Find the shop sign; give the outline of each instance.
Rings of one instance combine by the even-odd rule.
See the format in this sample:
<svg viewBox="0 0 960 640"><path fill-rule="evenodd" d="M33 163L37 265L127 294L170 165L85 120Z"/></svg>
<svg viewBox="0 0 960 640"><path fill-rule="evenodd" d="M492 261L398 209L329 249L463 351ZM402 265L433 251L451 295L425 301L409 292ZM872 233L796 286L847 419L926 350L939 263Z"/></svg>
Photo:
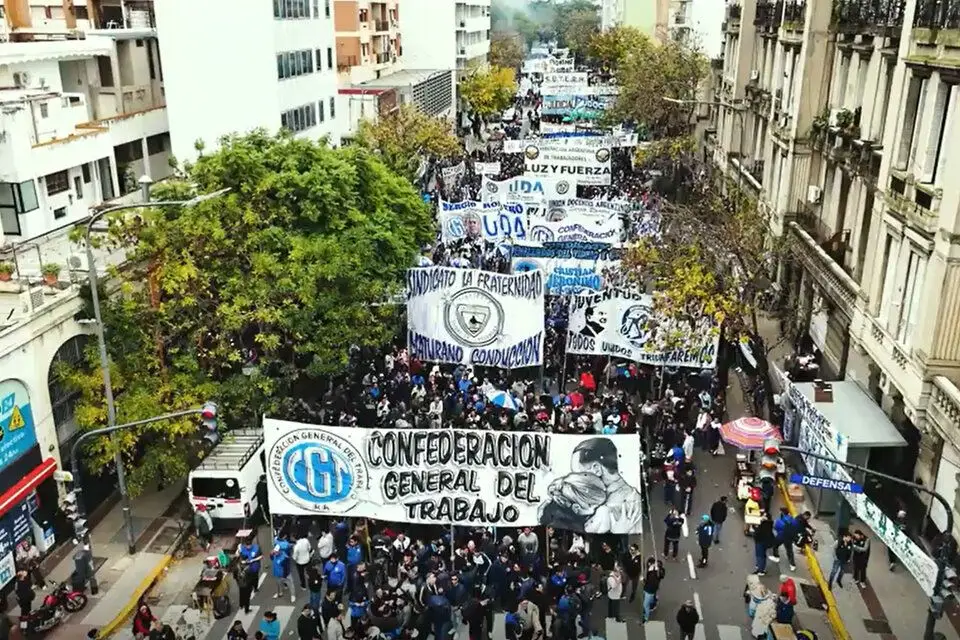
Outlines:
<svg viewBox="0 0 960 640"><path fill-rule="evenodd" d="M0 560L0 587L3 587L10 583L14 579L16 574L15 557L13 551L11 550L4 554Z"/></svg>
<svg viewBox="0 0 960 640"><path fill-rule="evenodd" d="M7 380L0 383L0 468L4 468L31 450L37 443L35 425L28 392L23 384L16 380Z"/></svg>
<svg viewBox="0 0 960 640"><path fill-rule="evenodd" d="M937 563L889 518L878 506L863 493L842 493L858 518L872 530L886 547L894 552L929 597L934 591L937 575ZM800 391L794 384L787 382L787 391L791 402L798 412L800 420L800 449L845 461L847 453L847 441ZM845 468L828 461L818 461L810 456L803 456L809 474L855 485L854 480ZM815 465L819 462L819 466L811 466L812 461Z"/></svg>

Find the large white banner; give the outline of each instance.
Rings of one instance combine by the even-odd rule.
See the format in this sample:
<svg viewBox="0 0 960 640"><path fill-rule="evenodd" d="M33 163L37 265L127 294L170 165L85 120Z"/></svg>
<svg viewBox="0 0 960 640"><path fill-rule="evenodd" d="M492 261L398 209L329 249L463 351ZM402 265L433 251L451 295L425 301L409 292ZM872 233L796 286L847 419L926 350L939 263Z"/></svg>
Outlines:
<svg viewBox="0 0 960 640"><path fill-rule="evenodd" d="M572 180L581 185L609 185L611 181L611 150L607 147L594 148L583 145L574 145L558 148L540 145L529 145L524 151L525 172L531 176Z"/></svg>
<svg viewBox="0 0 960 640"><path fill-rule="evenodd" d="M561 95L598 96L614 96L619 95L619 87L611 85L597 85L591 86L571 84L551 84L543 83L537 88L537 92L544 96Z"/></svg>
<svg viewBox="0 0 960 640"><path fill-rule="evenodd" d="M540 271L511 275L476 270L429 267L410 269L407 273L407 289L408 343L410 355L426 361L510 368L537 366L543 363L544 319L544 274Z"/></svg>
<svg viewBox="0 0 960 640"><path fill-rule="evenodd" d="M474 170L476 175L499 175L501 171L501 162L474 162Z"/></svg>
<svg viewBox="0 0 960 640"><path fill-rule="evenodd" d="M511 264L513 273L523 273L537 270L545 273L547 293L551 295L569 295L602 289L607 279L605 271L617 267L622 257L622 249L612 247L607 243L584 242L554 242L541 244L529 243L513 243L511 250Z"/></svg>
<svg viewBox="0 0 960 640"><path fill-rule="evenodd" d="M547 218L531 219L527 231L527 236L531 241L540 243L549 242L590 242L614 244L618 244L622 241L623 229L622 220L616 215L603 217L578 215L565 217L562 221L554 221Z"/></svg>
<svg viewBox="0 0 960 640"><path fill-rule="evenodd" d="M288 515L328 515L375 518L379 521L406 522L447 526L531 527L541 525L596 534L637 534L642 532L639 439L634 435L593 436L564 434L446 429L374 429L314 425L264 418L264 434L270 507L273 513Z"/></svg>
<svg viewBox="0 0 960 640"><path fill-rule="evenodd" d="M589 84L587 72L552 72L543 74L543 84L548 85L571 85L586 88Z"/></svg>
<svg viewBox="0 0 960 640"><path fill-rule="evenodd" d="M524 206L519 203L483 203L475 201L467 201L452 203L441 201L441 206L438 214L441 231L441 240L448 242L464 239L483 239L491 241L503 240L507 238L524 239L528 237L527 215Z"/></svg>
<svg viewBox="0 0 960 640"><path fill-rule="evenodd" d="M575 185L572 181L565 179L523 175L501 181L493 180L485 176L482 181L481 188L481 202L492 202L517 201L527 203L541 203L545 200L563 199L576 194Z"/></svg>
<svg viewBox="0 0 960 640"><path fill-rule="evenodd" d="M575 296L570 300L567 345L567 352L594 355L609 355L642 363L674 367L715 368L719 342L719 330L710 318L704 318L694 326L685 325L657 316L653 307L653 299L651 295L616 289L610 289L597 294Z"/></svg>
<svg viewBox="0 0 960 640"><path fill-rule="evenodd" d="M617 147L637 146L638 140L637 134L626 134L615 136L595 136L575 132L552 134L538 138L531 138L516 140L503 140L503 153L521 153L526 151L528 147L532 147L541 149L562 150L578 147L594 149Z"/></svg>

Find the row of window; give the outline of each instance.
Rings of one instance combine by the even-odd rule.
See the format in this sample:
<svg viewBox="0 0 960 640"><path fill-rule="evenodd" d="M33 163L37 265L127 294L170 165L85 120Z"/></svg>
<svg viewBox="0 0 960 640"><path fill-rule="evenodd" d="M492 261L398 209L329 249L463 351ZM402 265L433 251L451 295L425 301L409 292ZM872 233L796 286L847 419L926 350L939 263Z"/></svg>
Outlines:
<svg viewBox="0 0 960 640"><path fill-rule="evenodd" d="M280 80L297 77L323 70L323 49L312 50L306 49L279 53L276 58L278 76ZM326 52L327 70L333 69L333 54L332 47L327 47Z"/></svg>
<svg viewBox="0 0 960 640"><path fill-rule="evenodd" d="M274 17L278 19L315 19L320 17L319 0L274 0ZM323 0L324 4L324 18L331 18L331 0Z"/></svg>
<svg viewBox="0 0 960 640"><path fill-rule="evenodd" d="M303 105L281 113L281 126L295 133L300 132L324 122L326 118L325 109L325 102L321 100L314 104ZM331 119L336 117L335 97L329 97L329 114Z"/></svg>

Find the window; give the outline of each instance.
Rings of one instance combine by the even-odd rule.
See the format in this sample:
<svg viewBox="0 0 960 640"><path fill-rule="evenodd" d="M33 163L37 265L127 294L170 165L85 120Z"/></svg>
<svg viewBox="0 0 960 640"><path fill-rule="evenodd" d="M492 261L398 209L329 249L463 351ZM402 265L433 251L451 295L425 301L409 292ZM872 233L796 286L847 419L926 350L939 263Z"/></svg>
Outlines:
<svg viewBox="0 0 960 640"><path fill-rule="evenodd" d="M148 155L156 155L170 150L169 133L165 132L160 134L156 134L147 138Z"/></svg>
<svg viewBox="0 0 960 640"><path fill-rule="evenodd" d="M136 39L135 42L135 46L138 47L143 47L144 45L144 40L142 39Z"/></svg>
<svg viewBox="0 0 960 640"><path fill-rule="evenodd" d="M325 17L330 19L331 15L331 1L329 0L325 0Z"/></svg>
<svg viewBox="0 0 960 640"><path fill-rule="evenodd" d="M234 478L213 478L193 477L191 480L191 490L194 498L215 498L233 500L239 500L241 496L239 484Z"/></svg>
<svg viewBox="0 0 960 640"><path fill-rule="evenodd" d="M59 441L64 442L70 439L77 431L77 426L74 420L75 408L80 398L81 392L70 388L63 384L58 373L60 363L87 369L84 357L84 351L90 339L88 335L79 335L70 339L60 346L53 358L48 375L48 388L52 409L53 418Z"/></svg>
<svg viewBox="0 0 960 640"><path fill-rule="evenodd" d="M88 10L86 6L75 6L73 7L75 18L78 20L88 20L89 18Z"/></svg>
<svg viewBox="0 0 960 640"><path fill-rule="evenodd" d="M312 0L313 14L313 18L319 18L319 0Z"/></svg>
<svg viewBox="0 0 960 640"><path fill-rule="evenodd" d="M922 104L926 91L926 79L911 76L907 89L903 116L900 133L900 144L897 157L896 168L904 171L910 162L910 158L916 131L919 120L918 116L923 110Z"/></svg>
<svg viewBox="0 0 960 640"><path fill-rule="evenodd" d="M911 346L915 326L917 321L925 269L926 258L911 249L909 256L906 275L902 289L898 293L902 295L899 301L900 311L897 324L896 341L907 347Z"/></svg>
<svg viewBox="0 0 960 640"><path fill-rule="evenodd" d="M50 196L58 194L67 191L69 187L68 173L65 171L58 172L46 175L44 179L46 186L47 195Z"/></svg>
<svg viewBox="0 0 960 640"><path fill-rule="evenodd" d="M48 108L48 104L44 102L45 103L39 103L39 111L41 118L47 118L49 114L48 113L49 109Z"/></svg>
<svg viewBox="0 0 960 640"><path fill-rule="evenodd" d="M75 195L77 199L83 199L83 182L81 176L74 176L74 187Z"/></svg>
<svg viewBox="0 0 960 640"><path fill-rule="evenodd" d="M319 122L323 123L325 119L325 112L324 101L322 100L318 102Z"/></svg>
<svg viewBox="0 0 960 640"><path fill-rule="evenodd" d="M281 53L277 54L277 61L278 79L283 79L292 78L308 74L314 72L314 63L312 51L308 49Z"/></svg>
<svg viewBox="0 0 960 640"><path fill-rule="evenodd" d="M331 119L335 118L336 115L335 98L333 95L329 100L330 108L330 115Z"/></svg>
<svg viewBox="0 0 960 640"><path fill-rule="evenodd" d="M281 113L281 126L295 133L303 131L317 124L316 104L310 103Z"/></svg>
<svg viewBox="0 0 960 640"><path fill-rule="evenodd" d="M66 207L60 207L53 210L53 216L55 220L58 220L66 217L67 211Z"/></svg>
<svg viewBox="0 0 960 640"><path fill-rule="evenodd" d="M307 19L311 18L311 0L274 0L273 5L274 17L278 19ZM313 1L313 17L317 17L318 8L315 0Z"/></svg>
<svg viewBox="0 0 960 640"><path fill-rule="evenodd" d="M332 70L333 66L333 54L332 47L328 47L327 50L327 68Z"/></svg>
<svg viewBox="0 0 960 640"><path fill-rule="evenodd" d="M101 87L108 88L114 86L114 80L110 57L108 56L96 56L97 61L100 84Z"/></svg>
<svg viewBox="0 0 960 640"><path fill-rule="evenodd" d="M91 183L91 174L90 167L89 163L84 163L86 164L81 165L82 175L84 183Z"/></svg>
<svg viewBox="0 0 960 640"><path fill-rule="evenodd" d="M940 82L939 85L929 130L928 141L920 177L921 182L935 184L943 174L943 163L946 155L942 153L944 141L949 139L950 133L954 119L953 115L956 109L958 91L956 86Z"/></svg>
<svg viewBox="0 0 960 640"><path fill-rule="evenodd" d="M322 59L322 49L315 49L315 60L316 68L318 72L323 70Z"/></svg>
<svg viewBox="0 0 960 640"><path fill-rule="evenodd" d="M899 242L887 233L886 235L883 256L883 278L881 281L881 299L878 318L882 325L886 326L895 282L895 275L896 267L899 257Z"/></svg>

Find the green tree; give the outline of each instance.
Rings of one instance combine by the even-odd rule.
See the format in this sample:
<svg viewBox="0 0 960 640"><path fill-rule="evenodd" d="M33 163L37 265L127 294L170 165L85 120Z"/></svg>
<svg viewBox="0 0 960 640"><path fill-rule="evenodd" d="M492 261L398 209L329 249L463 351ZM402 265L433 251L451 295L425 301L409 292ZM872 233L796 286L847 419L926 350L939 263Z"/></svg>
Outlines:
<svg viewBox="0 0 960 640"><path fill-rule="evenodd" d="M290 418L290 398L316 399L324 376L343 370L351 345L380 346L394 337L398 322L394 307L380 304L402 291L404 275L421 246L435 235L431 212L408 181L389 170L374 153L357 145L334 150L321 143L256 132L224 139L218 151L206 154L186 170L185 181L157 186L158 199L177 199L229 187L229 194L188 207L144 209L138 216L112 219L111 238L128 249L129 267L115 274L121 290L109 298L104 309L119 421L128 422L217 399L225 427L256 426L264 413ZM106 468L118 449L126 462L131 491L136 494L160 479L184 477L195 449L196 419L188 419L127 430L115 440L97 439L86 452L90 469ZM82 430L103 426L105 413L100 377L96 367L88 374L82 368L61 370L66 385L82 393L76 417Z"/></svg>
<svg viewBox="0 0 960 640"><path fill-rule="evenodd" d="M359 144L378 153L388 167L412 181L416 178L421 160L428 156L446 158L459 155L462 151L460 142L453 132L451 123L445 120L427 115L413 105L405 104L390 114L379 117L376 122L365 120L361 121L356 139Z"/></svg>
<svg viewBox="0 0 960 640"><path fill-rule="evenodd" d="M599 31L594 34L589 43L588 54L592 62L598 67L613 70L620 68L624 63L631 52L641 49L649 42L649 38L635 27L629 26L617 26L605 31Z"/></svg>
<svg viewBox="0 0 960 640"><path fill-rule="evenodd" d="M567 15L563 31L558 31L562 36L562 44L570 48L571 52L582 59L589 54L589 47L592 40L599 32L600 18L594 9L589 11L575 11Z"/></svg>
<svg viewBox="0 0 960 640"><path fill-rule="evenodd" d="M460 81L460 95L472 111L484 117L501 113L511 106L516 96L517 86L514 69L492 66L487 68L479 68Z"/></svg>
<svg viewBox="0 0 960 640"><path fill-rule="evenodd" d="M690 107L683 107L664 98L682 101L695 101L698 97L699 86L707 71L707 60L699 51L671 41L661 45L644 38L635 43L634 47L614 72L620 89L619 95L608 116L614 122L632 121L643 125L653 139L686 135L690 124Z"/></svg>
<svg viewBox="0 0 960 640"><path fill-rule="evenodd" d="M490 46L489 61L492 66L513 69L519 69L524 59L525 52L522 38L519 34L513 33L503 33L501 34L494 34L491 39Z"/></svg>

